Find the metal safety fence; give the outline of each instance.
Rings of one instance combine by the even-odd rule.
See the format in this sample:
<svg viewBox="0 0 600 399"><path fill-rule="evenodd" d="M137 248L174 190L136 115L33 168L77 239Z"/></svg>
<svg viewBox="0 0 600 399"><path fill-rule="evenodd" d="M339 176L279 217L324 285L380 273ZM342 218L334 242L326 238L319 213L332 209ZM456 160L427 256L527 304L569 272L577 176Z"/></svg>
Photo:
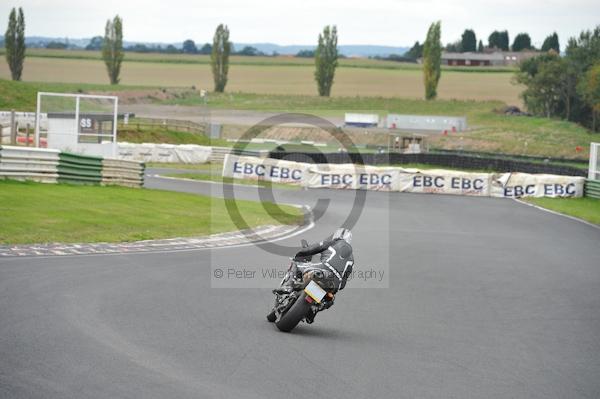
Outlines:
<svg viewBox="0 0 600 399"><path fill-rule="evenodd" d="M22 180L32 180L45 183L56 183L58 178L59 151L54 150L6 146L0 146L0 178Z"/></svg>
<svg viewBox="0 0 600 399"><path fill-rule="evenodd" d="M58 182L62 183L85 184L99 184L102 179L102 157L97 157L85 156L63 152L59 154L58 174L59 173Z"/></svg>

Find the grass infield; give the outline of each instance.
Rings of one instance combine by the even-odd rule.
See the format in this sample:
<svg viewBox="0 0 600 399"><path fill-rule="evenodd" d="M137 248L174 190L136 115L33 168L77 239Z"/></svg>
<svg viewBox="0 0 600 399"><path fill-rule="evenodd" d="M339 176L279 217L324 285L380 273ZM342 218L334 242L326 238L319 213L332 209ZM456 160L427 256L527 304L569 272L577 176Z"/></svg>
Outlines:
<svg viewBox="0 0 600 399"><path fill-rule="evenodd" d="M60 242L64 243L85 242L121 242L174 237L199 236L238 230L234 222L227 212L226 200L197 195L158 190L117 187L85 186L8 181L0 181L0 244L11 244ZM303 217L301 210L288 206L238 200L237 205L247 224L251 227L268 224L292 224L300 222Z"/></svg>
<svg viewBox="0 0 600 399"><path fill-rule="evenodd" d="M526 198L525 201L547 209L578 218L595 224L600 225L600 199L596 199L587 197L581 198Z"/></svg>

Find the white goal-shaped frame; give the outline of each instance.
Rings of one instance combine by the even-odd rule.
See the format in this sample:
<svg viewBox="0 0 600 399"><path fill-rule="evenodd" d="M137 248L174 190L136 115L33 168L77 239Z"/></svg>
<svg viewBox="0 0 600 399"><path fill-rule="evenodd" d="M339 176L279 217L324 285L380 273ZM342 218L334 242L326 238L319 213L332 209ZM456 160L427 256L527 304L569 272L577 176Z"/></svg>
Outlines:
<svg viewBox="0 0 600 399"><path fill-rule="evenodd" d="M35 127L35 147L45 146L61 150L96 156L117 157L117 135L118 97L114 96L44 92L38 92ZM46 143L41 142L42 123L47 132Z"/></svg>
<svg viewBox="0 0 600 399"><path fill-rule="evenodd" d="M588 179L593 180L600 180L600 143L590 143L590 155L588 173Z"/></svg>

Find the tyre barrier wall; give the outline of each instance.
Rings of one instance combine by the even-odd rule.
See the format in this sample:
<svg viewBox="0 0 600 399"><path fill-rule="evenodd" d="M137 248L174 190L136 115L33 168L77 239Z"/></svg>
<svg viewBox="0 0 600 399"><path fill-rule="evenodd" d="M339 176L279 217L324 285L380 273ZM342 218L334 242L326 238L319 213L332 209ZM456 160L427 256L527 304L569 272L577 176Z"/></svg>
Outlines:
<svg viewBox="0 0 600 399"><path fill-rule="evenodd" d="M392 164L397 165L415 163L430 164L461 169L476 169L491 170L508 173L513 172L575 176L587 176L586 170L568 166L551 164L542 162L530 162L508 159L486 158L463 155L427 153L417 154L399 154L395 153L387 154L330 153L270 152L268 158L283 159L300 162L310 162L320 164L344 164L348 163L370 165L387 165Z"/></svg>
<svg viewBox="0 0 600 399"><path fill-rule="evenodd" d="M123 142L118 142L118 153L117 158L123 160L147 162L174 163L196 163L200 164L209 162L212 152L212 147L189 144L182 145L145 143L139 144Z"/></svg>
<svg viewBox="0 0 600 399"><path fill-rule="evenodd" d="M585 185L585 196L593 198L600 199L600 180L597 180L587 179Z"/></svg>
<svg viewBox="0 0 600 399"><path fill-rule="evenodd" d="M402 192L486 196L511 198L528 197L583 197L585 178L576 176L516 173L495 173L452 171L440 169L424 170L396 167L383 167L349 164L315 164L285 160L227 155L223 167L223 177L260 180L301 185L310 188L359 189L381 191L395 191Z"/></svg>
<svg viewBox="0 0 600 399"><path fill-rule="evenodd" d="M251 156L264 158L268 155L268 151L259 151L245 150L228 147L212 147L212 153L210 157L210 162L223 162L226 155L230 154L246 156Z"/></svg>
<svg viewBox="0 0 600 399"><path fill-rule="evenodd" d="M131 187L141 187L144 183L144 178L145 164L137 161L131 161L111 159L104 158L102 162L102 185L117 185Z"/></svg>
<svg viewBox="0 0 600 399"><path fill-rule="evenodd" d="M267 157L269 151L258 151L244 150L227 147L214 147L189 144L180 145L145 143L140 144L123 142L118 142L118 159L134 161L166 163L201 164L209 162L222 162L227 154L232 153L238 155Z"/></svg>
<svg viewBox="0 0 600 399"><path fill-rule="evenodd" d="M144 164L139 162L117 160L67 153L52 149L46 149L6 146L0 146L0 178L20 180L28 180L46 183L90 184L117 185L132 187L139 187L143 185Z"/></svg>

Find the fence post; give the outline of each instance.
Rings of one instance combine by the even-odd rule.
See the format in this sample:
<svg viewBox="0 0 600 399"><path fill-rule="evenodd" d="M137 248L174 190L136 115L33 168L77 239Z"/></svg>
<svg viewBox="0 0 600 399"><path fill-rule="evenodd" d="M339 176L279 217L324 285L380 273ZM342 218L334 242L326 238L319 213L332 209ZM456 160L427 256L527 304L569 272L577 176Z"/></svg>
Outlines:
<svg viewBox="0 0 600 399"><path fill-rule="evenodd" d="M600 170L597 170L598 160L598 150L600 147L600 143L595 143L591 142L590 145L590 154L588 172L588 178L593 180L597 178L596 174L600 174Z"/></svg>
<svg viewBox="0 0 600 399"><path fill-rule="evenodd" d="M10 138L11 145L16 145L17 138L16 123L15 115L15 111L13 108L11 111L11 119L10 123L11 129L11 140Z"/></svg>
<svg viewBox="0 0 600 399"><path fill-rule="evenodd" d="M30 125L31 124L27 123L26 128L26 146L29 147L30 131Z"/></svg>

